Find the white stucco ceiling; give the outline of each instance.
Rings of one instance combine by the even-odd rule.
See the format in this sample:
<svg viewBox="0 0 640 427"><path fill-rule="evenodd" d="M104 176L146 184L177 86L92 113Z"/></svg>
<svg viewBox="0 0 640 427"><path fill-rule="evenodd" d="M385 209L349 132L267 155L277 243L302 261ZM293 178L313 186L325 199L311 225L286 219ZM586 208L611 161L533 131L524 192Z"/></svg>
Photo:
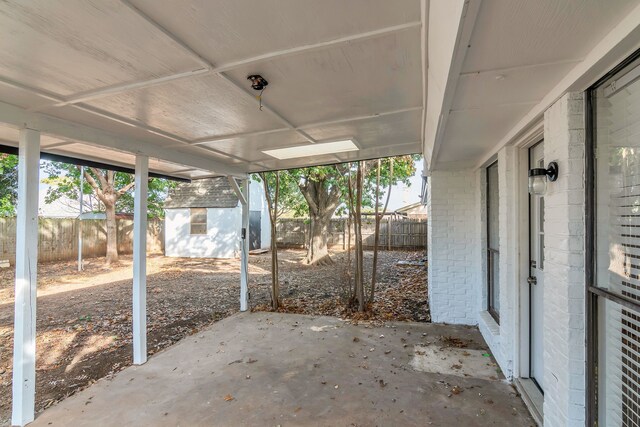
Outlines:
<svg viewBox="0 0 640 427"><path fill-rule="evenodd" d="M75 142L48 148L43 137L43 151L131 165L136 151L151 155L157 171L193 178L219 172L247 172L421 152L425 41L421 25L426 3L419 0L323 0L239 0L228 2L201 0L18 0L0 3L0 111L0 122L6 122L3 144L16 144L15 130L23 121L42 130L45 135ZM261 152L265 150L353 137L360 146L360 151L300 159L277 160ZM262 111L246 76L259 73L270 82L262 98Z"/></svg>

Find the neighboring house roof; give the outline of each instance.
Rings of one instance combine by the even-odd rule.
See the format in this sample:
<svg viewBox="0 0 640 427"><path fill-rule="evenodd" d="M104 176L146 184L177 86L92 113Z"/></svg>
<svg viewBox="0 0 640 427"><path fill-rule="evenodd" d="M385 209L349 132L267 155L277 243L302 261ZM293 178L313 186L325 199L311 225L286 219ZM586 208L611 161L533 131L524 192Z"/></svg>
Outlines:
<svg viewBox="0 0 640 427"><path fill-rule="evenodd" d="M226 177L219 177L196 180L189 183L182 183L170 190L167 198L164 204L164 209L181 208L233 208L237 206L239 201L234 191L231 187Z"/></svg>
<svg viewBox="0 0 640 427"><path fill-rule="evenodd" d="M395 212L397 213L418 214L427 214L427 210L425 206L420 202L416 203L410 204L396 210Z"/></svg>

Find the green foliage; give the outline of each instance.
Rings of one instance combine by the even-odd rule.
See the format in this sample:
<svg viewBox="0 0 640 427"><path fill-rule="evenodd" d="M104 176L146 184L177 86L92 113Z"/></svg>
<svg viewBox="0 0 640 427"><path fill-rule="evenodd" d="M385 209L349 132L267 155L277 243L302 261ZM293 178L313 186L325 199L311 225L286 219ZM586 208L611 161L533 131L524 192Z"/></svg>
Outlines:
<svg viewBox="0 0 640 427"><path fill-rule="evenodd" d="M75 165L57 162L47 162L44 166L47 177L42 182L51 185L44 200L47 204L64 197L74 200L79 199L80 175L80 167ZM150 178L148 186L148 217L164 217L163 205L169 190L178 184L174 181L156 178ZM134 194L135 188L131 188L119 197L116 203L116 212L133 213L134 207ZM116 191L133 185L134 175L121 172L114 172L114 187ZM95 189L83 178L83 194L93 194ZM99 177L89 168L84 169L93 177L96 183L100 184ZM105 170L98 170L104 174Z"/></svg>
<svg viewBox="0 0 640 427"><path fill-rule="evenodd" d="M332 187L337 186L341 195L341 203L336 211L336 215L345 215L347 208L347 178L349 167L354 177L357 167L357 162L334 165L294 169L280 172L280 204L286 212L296 217L304 217L309 215L309 206L299 190L298 186L306 181L322 182L325 190L330 193ZM415 173L415 162L421 158L418 154L385 158L381 160L381 175L380 180L381 190L400 183L410 185L410 179ZM377 160L365 161L367 165L363 189L363 208L373 208L375 204L375 191ZM391 175L391 159L393 159L393 175ZM275 184L275 173L273 177Z"/></svg>
<svg viewBox="0 0 640 427"><path fill-rule="evenodd" d="M308 214L308 206L305 211L306 204L303 197L298 188L297 181L294 180L292 175L283 170L279 175L278 217L283 214L287 213L291 213L295 216L302 216ZM270 194L266 195L273 201L275 197L276 177L276 172L264 172L263 174L267 180L268 187ZM258 182L262 185L262 178L257 174L253 174L251 177L252 180Z"/></svg>
<svg viewBox="0 0 640 427"><path fill-rule="evenodd" d="M18 177L17 169L18 161L18 157L14 155L4 154L0 154L0 217L6 217L15 215L17 197Z"/></svg>
<svg viewBox="0 0 640 427"><path fill-rule="evenodd" d="M164 218L164 202L167 197L169 189L173 188L179 183L175 181L159 178L150 178L148 185L148 206L147 208L149 217ZM117 207L117 212L133 213L134 209L134 196L132 191L126 193L118 200ZM133 176L128 174L122 174L125 175L129 175L133 180Z"/></svg>

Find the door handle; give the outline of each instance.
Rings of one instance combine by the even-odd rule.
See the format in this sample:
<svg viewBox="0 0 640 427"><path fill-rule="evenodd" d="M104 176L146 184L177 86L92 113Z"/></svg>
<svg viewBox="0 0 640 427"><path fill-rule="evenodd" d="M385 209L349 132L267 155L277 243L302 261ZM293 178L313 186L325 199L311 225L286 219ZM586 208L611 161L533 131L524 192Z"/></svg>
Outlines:
<svg viewBox="0 0 640 427"><path fill-rule="evenodd" d="M527 279L527 283L530 285L537 285L537 278L534 276L529 276Z"/></svg>

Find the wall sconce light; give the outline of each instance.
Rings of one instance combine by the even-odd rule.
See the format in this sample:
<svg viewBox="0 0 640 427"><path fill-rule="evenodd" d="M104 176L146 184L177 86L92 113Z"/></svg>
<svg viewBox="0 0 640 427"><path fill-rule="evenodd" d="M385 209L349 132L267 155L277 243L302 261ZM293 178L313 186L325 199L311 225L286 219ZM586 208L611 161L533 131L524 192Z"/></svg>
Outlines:
<svg viewBox="0 0 640 427"><path fill-rule="evenodd" d="M558 164L555 162L550 162L547 169L541 168L536 168L529 170L529 193L532 195L542 196L546 193L547 185L547 181L554 182L558 176Z"/></svg>

